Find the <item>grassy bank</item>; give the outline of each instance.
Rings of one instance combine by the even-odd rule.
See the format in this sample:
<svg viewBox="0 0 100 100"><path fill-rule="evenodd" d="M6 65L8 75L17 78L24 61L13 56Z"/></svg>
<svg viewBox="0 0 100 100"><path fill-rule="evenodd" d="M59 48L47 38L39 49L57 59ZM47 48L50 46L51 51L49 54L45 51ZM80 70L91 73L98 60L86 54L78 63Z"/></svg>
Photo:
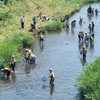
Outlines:
<svg viewBox="0 0 100 100"><path fill-rule="evenodd" d="M2 1L1 3L0 1L0 36L1 34L0 40L3 40L4 39L6 34L11 34L16 31L20 30L20 26L19 19L21 15L25 15L25 27L24 31L27 32L29 28L30 24L32 21L33 15L38 16L39 11L42 11L44 16L45 15L48 16L51 20L53 16L58 13L60 14L60 18L63 17L68 13L69 13L69 15L74 13L70 13L74 11L76 11L86 3L88 2L99 1L100 1L100 0L47 0L49 1L45 0L29 0L31 1L27 0L6 0L8 1L5 6L3 0ZM41 25L44 26L45 26L51 23L50 21L48 22L42 22L38 17L37 19L37 27ZM58 18L59 20L59 17L57 17Z"/></svg>
<svg viewBox="0 0 100 100"><path fill-rule="evenodd" d="M97 58L94 62L90 64L85 67L83 72L82 73L79 78L79 82L78 85L79 89L82 94L82 95L84 98L84 100L99 100L100 98L100 58Z"/></svg>

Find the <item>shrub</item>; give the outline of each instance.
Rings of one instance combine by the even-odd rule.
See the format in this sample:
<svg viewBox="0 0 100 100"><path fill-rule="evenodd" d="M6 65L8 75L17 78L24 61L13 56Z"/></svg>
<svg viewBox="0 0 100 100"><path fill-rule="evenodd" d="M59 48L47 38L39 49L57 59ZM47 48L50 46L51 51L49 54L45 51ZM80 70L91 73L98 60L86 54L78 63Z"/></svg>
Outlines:
<svg viewBox="0 0 100 100"><path fill-rule="evenodd" d="M14 33L12 38L11 36L7 37L7 40L10 41L11 44L15 45L16 49L18 50L23 48L30 47L32 46L34 41L35 41L34 36L32 36L28 34L26 34L22 32L17 32L19 33Z"/></svg>
<svg viewBox="0 0 100 100"><path fill-rule="evenodd" d="M13 16L12 13L8 12L0 12L0 21L4 20L2 21L4 21L8 19L12 19Z"/></svg>
<svg viewBox="0 0 100 100"><path fill-rule="evenodd" d="M21 33L18 33L20 34L15 34L12 36L6 37L6 41L5 39L4 41L0 43L0 68L2 68L6 66L9 66L9 63L11 59L11 56L14 55L17 57L15 58L19 58L19 52L18 51L23 49L23 47L31 47L32 46L34 41L34 37L28 34L23 35L25 34Z"/></svg>
<svg viewBox="0 0 100 100"><path fill-rule="evenodd" d="M48 25L44 26L44 29L49 32L54 31L60 31L63 27L63 23L59 22L54 22Z"/></svg>
<svg viewBox="0 0 100 100"><path fill-rule="evenodd" d="M80 91L85 99L86 100L99 100L100 98L100 58L97 58L94 62L86 66L82 73L81 74L79 78L78 85Z"/></svg>
<svg viewBox="0 0 100 100"><path fill-rule="evenodd" d="M23 49L24 48L31 47L33 45L34 39L33 37L29 35L25 35L22 40Z"/></svg>
<svg viewBox="0 0 100 100"><path fill-rule="evenodd" d="M8 66L10 61L11 57L14 53L15 56L17 52L14 46L15 45L13 45L9 42L3 42L1 43L0 44L0 63L1 67L6 66Z"/></svg>

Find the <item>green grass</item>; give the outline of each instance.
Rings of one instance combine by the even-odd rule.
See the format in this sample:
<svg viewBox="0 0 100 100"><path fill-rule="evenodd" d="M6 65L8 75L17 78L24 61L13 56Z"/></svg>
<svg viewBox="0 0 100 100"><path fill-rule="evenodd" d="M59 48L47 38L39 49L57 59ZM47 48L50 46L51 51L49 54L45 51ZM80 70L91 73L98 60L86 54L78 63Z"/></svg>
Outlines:
<svg viewBox="0 0 100 100"><path fill-rule="evenodd" d="M44 26L45 31L51 32L54 31L61 31L64 26L64 24L59 21L58 22L54 22L48 25Z"/></svg>
<svg viewBox="0 0 100 100"><path fill-rule="evenodd" d="M97 58L94 62L86 66L84 70L81 74L79 78L78 85L80 91L85 99L86 100L99 100L100 98L100 58Z"/></svg>
<svg viewBox="0 0 100 100"><path fill-rule="evenodd" d="M28 34L24 35L23 33L16 33L18 34L13 34L13 36L10 36L6 37L6 39L2 42L0 44L0 68L4 67L9 66L9 63L12 55L16 55L14 56L18 59L20 56L19 55L22 49L23 51L23 48L30 48L33 44L34 40L35 41L34 37Z"/></svg>
<svg viewBox="0 0 100 100"><path fill-rule="evenodd" d="M52 8L56 8L60 6L63 6L66 2L66 0L55 0L48 5Z"/></svg>
<svg viewBox="0 0 100 100"><path fill-rule="evenodd" d="M65 4L70 3L73 5L81 4L89 2L93 2L100 1L100 0L54 0L49 4L49 8L50 7L54 9L58 7L63 7ZM67 6L66 5L66 7L67 7Z"/></svg>

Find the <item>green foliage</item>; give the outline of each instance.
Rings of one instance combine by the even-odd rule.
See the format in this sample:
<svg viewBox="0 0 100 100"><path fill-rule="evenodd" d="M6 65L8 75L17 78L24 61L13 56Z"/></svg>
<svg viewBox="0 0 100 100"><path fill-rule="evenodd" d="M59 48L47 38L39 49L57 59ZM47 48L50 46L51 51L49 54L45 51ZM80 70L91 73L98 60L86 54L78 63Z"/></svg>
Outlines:
<svg viewBox="0 0 100 100"><path fill-rule="evenodd" d="M31 47L33 45L34 39L33 37L29 35L25 35L23 38L22 42L23 48Z"/></svg>
<svg viewBox="0 0 100 100"><path fill-rule="evenodd" d="M59 22L54 22L48 25L44 26L44 29L49 32L56 31L60 31L63 27L63 23L62 23L58 21Z"/></svg>
<svg viewBox="0 0 100 100"><path fill-rule="evenodd" d="M79 78L78 85L79 88L85 99L86 100L99 100L100 96L100 58L97 58L94 62L86 66Z"/></svg>
<svg viewBox="0 0 100 100"><path fill-rule="evenodd" d="M17 1L23 1L21 0L1 0L5 5L10 4L12 5L13 4Z"/></svg>
<svg viewBox="0 0 100 100"><path fill-rule="evenodd" d="M21 51L23 48L24 47L28 47L32 46L34 41L34 37L28 34L25 34L25 35L22 33L17 33L19 34L14 34L12 38L11 36L6 37L6 39L2 42L0 44L0 68L2 68L6 66L9 66L9 62L10 62L12 54L13 56L14 54L16 58L19 58L19 52L17 51Z"/></svg>
<svg viewBox="0 0 100 100"><path fill-rule="evenodd" d="M27 12L29 11L29 7L26 1L27 0L22 1L24 0L6 0L8 1L4 0L1 2L0 3L0 26L5 27L9 26L7 25L15 24L18 19L19 16L23 15ZM5 5L2 3L4 2L8 3Z"/></svg>
<svg viewBox="0 0 100 100"><path fill-rule="evenodd" d="M12 13L8 12L0 12L0 21L6 21L8 19L12 19L12 15L13 17Z"/></svg>
<svg viewBox="0 0 100 100"><path fill-rule="evenodd" d="M20 33L15 33L14 32L13 37L8 37L8 39L6 40L10 41L11 44L15 45L16 49L19 50L23 48L26 48L27 46L27 48L32 46L34 41L35 41L34 37L28 34L22 33L24 32L18 32Z"/></svg>
<svg viewBox="0 0 100 100"><path fill-rule="evenodd" d="M68 3L69 2L72 4L76 4L89 3L93 2L100 1L100 0L53 0L49 5L49 7L54 8L52 9L59 7L59 6L63 6L63 5Z"/></svg>
<svg viewBox="0 0 100 100"><path fill-rule="evenodd" d="M53 2L50 2L52 3L48 5L52 8L57 8L57 7L62 5L66 3L66 0L53 0Z"/></svg>
<svg viewBox="0 0 100 100"><path fill-rule="evenodd" d="M9 42L5 42L7 41L0 43L0 64L1 66L0 67L8 66L11 58L11 55L15 54L14 55L16 54L16 50L14 45L13 45Z"/></svg>

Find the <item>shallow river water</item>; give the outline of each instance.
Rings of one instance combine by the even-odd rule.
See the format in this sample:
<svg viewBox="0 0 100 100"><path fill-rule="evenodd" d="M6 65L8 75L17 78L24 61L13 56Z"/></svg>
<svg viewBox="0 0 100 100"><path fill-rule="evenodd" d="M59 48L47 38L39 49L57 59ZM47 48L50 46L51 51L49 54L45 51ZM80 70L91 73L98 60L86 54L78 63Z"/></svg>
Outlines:
<svg viewBox="0 0 100 100"><path fill-rule="evenodd" d="M81 99L78 95L79 92L76 86L77 82L77 80L80 74L84 67L84 64L87 64L92 62L96 57L100 56L100 47L99 43L100 39L100 13L99 14L97 17L93 16L90 20L87 16L87 12L86 12L89 5L85 6L80 10L80 11L70 18L70 21L75 20L73 19L78 20L79 20L79 17L82 16L83 18L83 24L81 27L78 22L78 21L76 23L76 27L74 33L69 30L69 32L66 32L66 30L63 30L63 31L59 33L47 34L45 36L44 47L42 48L41 49L39 43L37 40L34 46L34 52L37 57L37 65L34 67L28 67L23 64L24 61L22 61L21 65L15 70L17 70L15 75L12 75L12 76L10 81L0 81L0 100L81 100ZM88 24L92 22L92 20L95 24L95 30L94 28L95 33L94 45L90 45L86 48L87 50L87 58L85 63L82 61L82 57L80 54L80 50L78 40L78 32L81 30L85 31L83 32L88 32ZM55 85L51 87L49 85L49 77L48 79L49 73L49 68L52 68L55 73L56 77L55 78ZM93 4L92 7L96 9L96 8L100 11L100 7L99 4ZM47 78L46 82L43 83L42 81L42 77L46 77Z"/></svg>

